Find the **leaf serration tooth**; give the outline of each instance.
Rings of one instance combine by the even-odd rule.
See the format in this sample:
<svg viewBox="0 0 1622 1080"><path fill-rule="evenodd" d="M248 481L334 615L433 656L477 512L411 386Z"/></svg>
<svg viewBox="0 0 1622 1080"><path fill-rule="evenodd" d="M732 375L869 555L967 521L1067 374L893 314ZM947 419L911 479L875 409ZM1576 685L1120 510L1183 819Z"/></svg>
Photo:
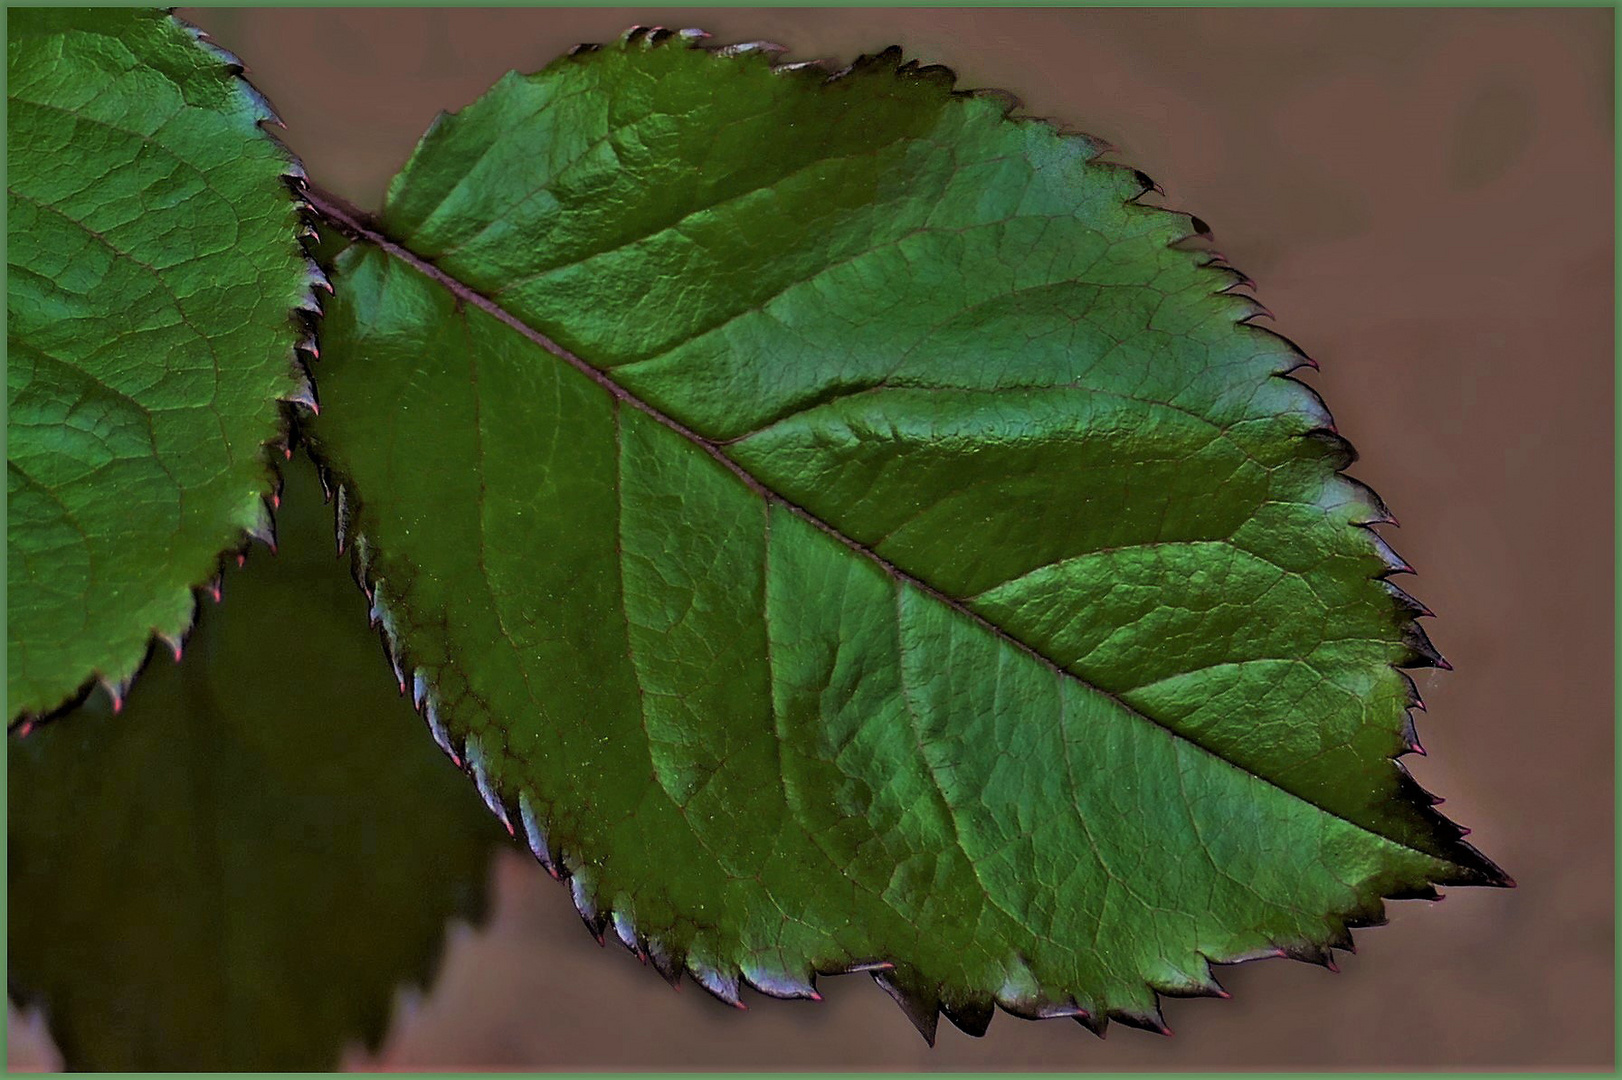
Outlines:
<svg viewBox="0 0 1622 1080"><path fill-rule="evenodd" d="M1356 525L1352 526L1359 529L1368 537L1375 554L1387 567L1386 574L1414 574L1414 568L1393 549L1389 543L1374 530L1365 526Z"/></svg>
<svg viewBox="0 0 1622 1080"><path fill-rule="evenodd" d="M1126 1009L1111 1009L1109 1017L1127 1026L1168 1037L1173 1034L1163 1017L1157 1004L1148 1010Z"/></svg>
<svg viewBox="0 0 1622 1080"><path fill-rule="evenodd" d="M521 791L519 797L520 819L525 831L525 836L530 850L545 871L555 880L561 880L556 863L556 858L548 842L546 834L541 824L528 791Z"/></svg>
<svg viewBox="0 0 1622 1080"><path fill-rule="evenodd" d="M1087 1015L1087 1011L1073 1002L1054 1001L1048 1002L1031 1002L1015 1000L1000 1002L1005 1011L1019 1018L1033 1021L1046 1019L1075 1018Z"/></svg>
<svg viewBox="0 0 1622 1080"><path fill-rule="evenodd" d="M154 631L154 635L171 653L176 664L182 661L186 634L183 632L179 634L171 634L158 631Z"/></svg>
<svg viewBox="0 0 1622 1080"><path fill-rule="evenodd" d="M500 821L510 836L515 832L509 816L489 773L483 741L474 735L465 740L464 749L468 766L479 794L492 814Z"/></svg>
<svg viewBox="0 0 1622 1080"><path fill-rule="evenodd" d="M252 517L249 523L244 526L244 532L250 539L264 544L274 554L277 550L277 539L272 500L275 496L270 493L257 498L252 507ZM272 489L279 485L279 477Z"/></svg>
<svg viewBox="0 0 1622 1080"><path fill-rule="evenodd" d="M660 939L649 937L646 942L645 948L650 962L657 972L674 988L679 989L683 971L682 960L672 953Z"/></svg>
<svg viewBox="0 0 1622 1080"><path fill-rule="evenodd" d="M313 258L306 258L311 284L325 290L329 295L334 295L334 288L326 273Z"/></svg>
<svg viewBox="0 0 1622 1080"><path fill-rule="evenodd" d="M403 697L407 692L408 683L399 650L394 646L389 626L385 623L384 628L384 643L389 662L397 683L399 695Z"/></svg>
<svg viewBox="0 0 1622 1080"><path fill-rule="evenodd" d="M433 739L443 752L460 766L460 762L453 749L445 727L439 716L437 697L431 692L425 696L424 704L421 711Z"/></svg>
<svg viewBox="0 0 1622 1080"><path fill-rule="evenodd" d="M790 74L811 73L826 76L834 70L833 64L825 59L814 59L783 64L775 64L772 69L774 73L783 74Z"/></svg>
<svg viewBox="0 0 1622 1080"><path fill-rule="evenodd" d="M1428 712L1428 707L1422 698L1415 682L1399 665L1393 665L1392 670L1405 680L1407 695L1407 708L1416 709L1421 712ZM1451 665L1447 665L1446 670L1451 670Z"/></svg>
<svg viewBox="0 0 1622 1080"><path fill-rule="evenodd" d="M103 676L98 681L110 700L112 710L115 715L121 713L131 688L134 677L133 673L122 678L110 678Z"/></svg>
<svg viewBox="0 0 1622 1080"><path fill-rule="evenodd" d="M277 110L268 97L252 83L242 78L239 73L237 77L244 95L249 101L253 109L256 123L266 123L285 129L286 125L281 119Z"/></svg>
<svg viewBox="0 0 1622 1080"><path fill-rule="evenodd" d="M1410 620L1402 627L1402 643L1412 655L1399 662L1402 666L1415 667L1432 667L1444 670L1451 670L1451 665L1435 648L1424 629L1415 621Z"/></svg>
<svg viewBox="0 0 1622 1080"><path fill-rule="evenodd" d="M1102 1013L1085 1012L1073 1017L1074 1021L1089 1031L1098 1038L1103 1039L1107 1037L1109 1026L1109 1015Z"/></svg>
<svg viewBox="0 0 1622 1080"><path fill-rule="evenodd" d="M608 921L608 916L599 910L592 896L591 876L583 867L575 870L571 875L569 882L572 901L587 930L600 946L606 945L605 931Z"/></svg>
<svg viewBox="0 0 1622 1080"><path fill-rule="evenodd" d="M205 30L180 18L170 15L171 19L191 38L197 47L219 63L226 69L228 75L243 83L249 82L243 77L247 69L245 63L232 51L222 46Z"/></svg>
<svg viewBox="0 0 1622 1080"><path fill-rule="evenodd" d="M647 954L640 945L633 923L628 914L622 910L616 909L611 912L611 922L617 938L624 947L639 958L644 964L648 962Z"/></svg>
<svg viewBox="0 0 1622 1080"><path fill-rule="evenodd" d="M771 970L759 964L743 964L740 969L740 976L747 984L766 996L781 999L798 999L821 1001L823 996L815 989L814 975L809 973L802 976L794 976L785 971Z"/></svg>
<svg viewBox="0 0 1622 1080"><path fill-rule="evenodd" d="M308 287L304 292L295 302L295 310L306 313L319 319L323 312L323 306L313 287Z"/></svg>
<svg viewBox="0 0 1622 1080"><path fill-rule="evenodd" d="M1158 995L1176 998L1207 998L1228 999L1232 996L1222 988L1215 978L1208 963L1201 956L1202 968L1199 972L1181 973L1177 981L1153 987Z"/></svg>
<svg viewBox="0 0 1622 1080"><path fill-rule="evenodd" d="M1389 580L1383 579L1375 579L1380 581L1382 585L1395 602L1408 618L1432 618L1435 613L1426 605Z"/></svg>
<svg viewBox="0 0 1622 1080"><path fill-rule="evenodd" d="M1418 737L1414 719L1411 713L1405 713L1400 732L1401 737L1407 748L1406 752L1410 752L1423 757L1428 755Z"/></svg>
<svg viewBox="0 0 1622 1080"><path fill-rule="evenodd" d="M765 40L753 40L719 47L713 50L715 57L731 59L759 53L766 56L770 62L789 51L785 46Z"/></svg>
<svg viewBox="0 0 1622 1080"><path fill-rule="evenodd" d="M320 407L313 379L305 368L295 359L295 385L278 399L293 405L304 407L314 414L320 415Z"/></svg>
<svg viewBox="0 0 1622 1080"><path fill-rule="evenodd" d="M384 602L387 579L377 578L369 583L366 592L369 602L369 626L375 629L381 629L383 633L383 645L386 652L390 654L389 658L392 665L392 644L388 639L388 628L385 622L386 616Z"/></svg>
<svg viewBox="0 0 1622 1080"><path fill-rule="evenodd" d="M720 1001L739 1009L748 1008L740 999L737 974L728 974L722 968L705 963L690 954L686 962L687 971L696 983Z"/></svg>
<svg viewBox="0 0 1622 1080"><path fill-rule="evenodd" d="M1332 972L1339 971L1328 948L1308 942L1290 944L1281 947L1282 954L1290 959L1321 967Z"/></svg>

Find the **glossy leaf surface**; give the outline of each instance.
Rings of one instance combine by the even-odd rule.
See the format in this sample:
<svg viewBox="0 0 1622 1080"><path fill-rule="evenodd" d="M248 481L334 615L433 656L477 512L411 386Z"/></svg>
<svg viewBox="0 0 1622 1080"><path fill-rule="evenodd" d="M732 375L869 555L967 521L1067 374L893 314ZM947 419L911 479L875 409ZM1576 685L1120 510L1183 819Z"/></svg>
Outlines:
<svg viewBox="0 0 1622 1080"><path fill-rule="evenodd" d="M48 714L97 677L120 697L155 635L178 643L194 617L193 590L218 573L220 552L244 542L244 532L269 538L272 476L263 450L284 428L279 399L308 398L308 384L295 362L295 306L310 307L311 269L298 244L299 209L283 177L297 166L258 125L272 115L264 101L235 74L241 67L173 17L153 10L18 8L8 14L8 715Z"/></svg>
<svg viewBox="0 0 1622 1080"><path fill-rule="evenodd" d="M427 984L436 964L448 918L481 916L489 857L507 838L463 779L420 734L420 722L379 669L376 639L361 616L365 605L332 553L329 514L309 464L299 461L282 508L282 555L260 557L226 577L222 606L208 605L181 663L157 656L117 717L99 694L71 714L10 740L8 755L9 984L14 997L43 1005L68 1069L129 1070L330 1069L347 1043L381 1041L400 983Z"/></svg>
<svg viewBox="0 0 1622 1080"><path fill-rule="evenodd" d="M950 92L951 76L882 54L834 77L821 67L773 68L767 49L707 50L685 36L643 32L500 83L471 107L436 123L393 185L379 223L327 204L360 241L338 261L338 294L324 326L317 453L345 488L341 538L353 543L403 682L413 683L435 735L547 864L568 872L583 916L731 1001L742 978L769 994L810 996L814 974L871 965L928 1036L941 1009L967 1031L983 1031L994 1003L1019 1014L1160 1026L1155 993L1216 993L1208 964L1278 952L1319 959L1393 895L1430 895L1430 883L1502 882L1391 758L1410 749L1408 666L1436 661L1408 598L1381 579L1402 564L1366 525L1386 516L1372 493L1336 472L1350 459L1318 397L1287 375L1305 361L1286 341L1244 322L1256 311L1234 272L1188 246L1190 218L1141 205L1142 174L1100 161L1098 143L1008 116L1004 98Z"/></svg>

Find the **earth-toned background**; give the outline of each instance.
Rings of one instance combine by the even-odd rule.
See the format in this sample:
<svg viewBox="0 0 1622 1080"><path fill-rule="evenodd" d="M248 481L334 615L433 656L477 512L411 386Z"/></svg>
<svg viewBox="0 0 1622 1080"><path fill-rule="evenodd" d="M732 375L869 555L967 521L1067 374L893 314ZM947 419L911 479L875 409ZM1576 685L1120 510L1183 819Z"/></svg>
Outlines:
<svg viewBox="0 0 1622 1080"><path fill-rule="evenodd" d="M600 950L583 931L564 890L517 854L498 862L491 924L455 934L433 994L401 1012L379 1060L353 1052L351 1066L394 1068L1208 1069L1607 1068L1613 1060L1613 668L1612 13L1606 10L805 10L599 9L585 10L182 10L240 56L288 125L285 137L320 184L371 208L436 111L464 106L507 69L535 70L577 42L607 40L635 23L705 27L721 42L766 38L792 47L789 59L852 56L900 42L911 56L955 68L961 85L1008 88L1033 112L1104 137L1165 187L1167 205L1199 214L1288 334L1324 366L1315 383L1364 457L1352 472L1378 489L1405 526L1387 534L1420 574L1404 584L1440 614L1428 627L1456 673L1418 673L1429 711L1419 721L1429 758L1406 761L1480 846L1521 882L1517 891L1453 890L1445 903L1393 902L1389 927L1361 931L1341 974L1280 959L1218 971L1235 1000L1167 1002L1172 1039L1118 1027L1104 1043L1069 1022L1029 1024L1000 1014L982 1041L944 1025L934 1051L865 975L824 980L821 1005L750 997L747 1014L724 1008L690 983L681 995L619 948ZM56 1064L39 1023L12 1011L7 1063L15 1070Z"/></svg>

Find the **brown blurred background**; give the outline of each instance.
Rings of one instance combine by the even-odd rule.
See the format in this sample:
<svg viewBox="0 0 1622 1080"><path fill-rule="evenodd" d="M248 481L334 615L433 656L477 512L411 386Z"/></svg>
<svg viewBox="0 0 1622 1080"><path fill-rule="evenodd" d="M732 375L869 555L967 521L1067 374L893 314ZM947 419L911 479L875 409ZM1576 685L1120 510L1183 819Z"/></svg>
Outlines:
<svg viewBox="0 0 1622 1080"><path fill-rule="evenodd" d="M1444 904L1391 903L1391 925L1362 932L1340 975L1282 959L1218 971L1235 1000L1168 1002L1171 1039L1119 1027L1102 1043L1074 1024L998 1018L983 1041L944 1025L933 1052L866 976L824 980L822 1005L750 997L747 1014L724 1008L690 983L680 995L618 948L600 950L583 931L564 890L516 854L497 866L497 906L488 928L455 933L439 984L424 1001L406 1002L380 1059L350 1054L354 1068L1191 1069L1610 1068L1613 1057L1613 668L1612 13L1607 10L928 10L588 9L584 10L182 10L242 57L289 127L285 137L320 184L371 208L436 111L462 107L508 69L535 70L576 42L607 40L635 23L705 27L723 42L766 38L793 47L789 59L851 56L897 42L922 60L953 66L963 84L1015 91L1027 109L1104 137L1166 188L1166 204L1200 214L1289 334L1324 366L1314 381L1365 458L1352 471L1381 492L1405 526L1387 534L1420 574L1405 584L1439 613L1430 632L1457 672L1420 674L1430 712L1419 720L1429 759L1406 759L1483 849L1520 880L1518 891L1454 890ZM11 1013L10 1066L50 1067L55 1056L37 1023Z"/></svg>

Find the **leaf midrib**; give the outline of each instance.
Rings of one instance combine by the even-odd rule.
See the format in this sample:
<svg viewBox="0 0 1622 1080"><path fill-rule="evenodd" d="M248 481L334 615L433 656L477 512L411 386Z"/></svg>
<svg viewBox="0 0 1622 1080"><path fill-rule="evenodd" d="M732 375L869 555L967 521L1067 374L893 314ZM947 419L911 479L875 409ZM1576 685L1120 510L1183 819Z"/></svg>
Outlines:
<svg viewBox="0 0 1622 1080"><path fill-rule="evenodd" d="M706 452L763 500L780 506L849 549L879 565L893 580L908 584L1034 660L1061 679L1073 681L1106 698L1129 715L1165 731L1175 739L1217 759L1240 772L1362 832L1412 852L1468 870L1469 866L1363 824L1325 807L1232 760L1125 702L1121 697L1077 675L963 603L896 565L884 556L762 483L723 451L721 444L704 436L624 388L603 372L481 293L382 233L371 215L313 184L307 184L302 194L311 207L345 235L375 247L439 284L459 301L477 307L583 375L607 392L613 400L638 410Z"/></svg>

